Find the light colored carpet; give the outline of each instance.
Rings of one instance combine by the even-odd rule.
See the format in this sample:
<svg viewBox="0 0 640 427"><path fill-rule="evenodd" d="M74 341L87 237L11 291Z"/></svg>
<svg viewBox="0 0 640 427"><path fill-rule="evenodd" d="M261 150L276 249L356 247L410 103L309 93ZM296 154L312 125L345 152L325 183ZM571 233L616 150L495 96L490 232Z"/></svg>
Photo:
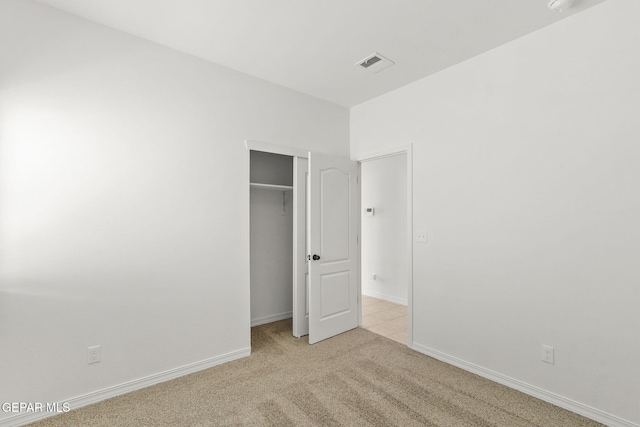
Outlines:
<svg viewBox="0 0 640 427"><path fill-rule="evenodd" d="M286 320L252 328L253 354L249 357L120 396L31 424L40 427L67 426L298 426L489 426L588 427L602 425L585 418L413 351L403 345L360 328L311 346L306 339L296 339L291 336L291 320Z"/></svg>

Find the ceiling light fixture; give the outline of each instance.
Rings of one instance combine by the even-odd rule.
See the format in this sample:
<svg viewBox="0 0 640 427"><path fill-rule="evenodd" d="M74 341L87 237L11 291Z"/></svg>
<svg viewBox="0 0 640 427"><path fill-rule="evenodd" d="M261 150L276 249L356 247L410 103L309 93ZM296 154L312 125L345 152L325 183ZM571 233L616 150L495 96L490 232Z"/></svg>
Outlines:
<svg viewBox="0 0 640 427"><path fill-rule="evenodd" d="M558 12L562 12L567 9L571 7L573 0L550 0L547 5L549 9Z"/></svg>

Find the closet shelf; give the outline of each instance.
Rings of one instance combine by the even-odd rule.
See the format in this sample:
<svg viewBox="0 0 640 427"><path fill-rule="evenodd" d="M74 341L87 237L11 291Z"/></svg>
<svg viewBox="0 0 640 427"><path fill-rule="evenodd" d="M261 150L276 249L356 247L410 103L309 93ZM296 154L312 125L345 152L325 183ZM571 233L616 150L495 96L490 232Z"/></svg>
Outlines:
<svg viewBox="0 0 640 427"><path fill-rule="evenodd" d="M293 186L281 185L268 184L254 183L250 183L250 188L273 190L282 191L293 190Z"/></svg>

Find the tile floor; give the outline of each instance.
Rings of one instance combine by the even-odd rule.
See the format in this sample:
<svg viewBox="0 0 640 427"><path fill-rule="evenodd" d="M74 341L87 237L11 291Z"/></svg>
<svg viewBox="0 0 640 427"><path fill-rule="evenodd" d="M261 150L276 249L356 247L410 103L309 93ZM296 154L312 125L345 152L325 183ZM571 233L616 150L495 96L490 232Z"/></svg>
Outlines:
<svg viewBox="0 0 640 427"><path fill-rule="evenodd" d="M402 305L374 298L366 295L362 295L362 327L370 331L404 344L407 344L407 307Z"/></svg>

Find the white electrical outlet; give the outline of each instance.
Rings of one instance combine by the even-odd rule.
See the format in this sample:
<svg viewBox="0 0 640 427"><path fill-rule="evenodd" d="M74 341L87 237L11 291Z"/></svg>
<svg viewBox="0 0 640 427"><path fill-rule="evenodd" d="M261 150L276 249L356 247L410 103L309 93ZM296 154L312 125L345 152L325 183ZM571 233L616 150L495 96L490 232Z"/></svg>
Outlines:
<svg viewBox="0 0 640 427"><path fill-rule="evenodd" d="M417 231L415 235L415 241L421 243L427 243L427 232L425 231Z"/></svg>
<svg viewBox="0 0 640 427"><path fill-rule="evenodd" d="M88 347L87 351L88 359L88 364L98 363L101 362L101 346L100 345L96 346Z"/></svg>
<svg viewBox="0 0 640 427"><path fill-rule="evenodd" d="M542 361L547 363L554 364L554 348L550 346L544 345L542 345Z"/></svg>

